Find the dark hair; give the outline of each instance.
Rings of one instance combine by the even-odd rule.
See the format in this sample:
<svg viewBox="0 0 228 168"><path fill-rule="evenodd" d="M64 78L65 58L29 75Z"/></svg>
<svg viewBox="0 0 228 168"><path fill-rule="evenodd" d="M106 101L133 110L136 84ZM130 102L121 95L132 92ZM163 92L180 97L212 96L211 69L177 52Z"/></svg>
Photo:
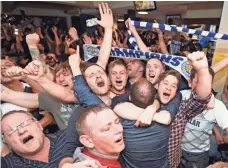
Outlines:
<svg viewBox="0 0 228 168"><path fill-rule="evenodd" d="M192 81L195 77L196 73L197 73L195 69L192 69L191 72L190 78ZM213 80L215 75L214 71L210 66L208 69L211 76L212 76L212 80Z"/></svg>
<svg viewBox="0 0 228 168"><path fill-rule="evenodd" d="M159 83L165 79L168 75L171 75L177 78L178 82L178 86L176 87L179 87L179 85L181 77L180 73L175 70L169 70L167 71L166 71L161 74L160 75L158 80L158 84Z"/></svg>
<svg viewBox="0 0 228 168"><path fill-rule="evenodd" d="M131 88L130 91L131 100L133 104L141 108L145 108L150 105L153 104L154 100L155 92L154 86L147 80L145 78L141 78L141 79L134 83Z"/></svg>
<svg viewBox="0 0 228 168"><path fill-rule="evenodd" d="M90 133L90 129L91 129L88 125L86 121L89 115L92 114L98 114L98 113L103 111L106 110L111 110L110 108L103 103L100 104L87 107L82 113L81 112L75 124L77 132L78 132L80 136L81 135Z"/></svg>

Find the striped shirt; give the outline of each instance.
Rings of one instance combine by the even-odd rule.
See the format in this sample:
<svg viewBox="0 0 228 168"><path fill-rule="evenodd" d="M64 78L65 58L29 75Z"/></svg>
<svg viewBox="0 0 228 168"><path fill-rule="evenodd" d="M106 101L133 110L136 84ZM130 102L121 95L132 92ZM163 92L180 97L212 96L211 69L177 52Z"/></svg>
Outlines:
<svg viewBox="0 0 228 168"><path fill-rule="evenodd" d="M182 139L184 134L185 128L189 120L190 119L196 116L201 113L206 107L206 106L210 100L211 96L211 93L207 98L203 99L201 98L193 91L189 99L185 100L182 100L180 104L178 113L177 113L173 122L172 121L171 129L171 133L170 133L168 149L169 165L170 168L175 168L179 165L182 153L181 146Z"/></svg>
<svg viewBox="0 0 228 168"><path fill-rule="evenodd" d="M64 157L64 155L62 151L65 145L65 131L60 131L56 133L51 135L46 136L49 138L50 142L49 160L48 163L43 162L41 161L33 160L29 160L20 156L13 152L10 153L4 157L1 158L1 167L6 168L57 168L60 162Z"/></svg>

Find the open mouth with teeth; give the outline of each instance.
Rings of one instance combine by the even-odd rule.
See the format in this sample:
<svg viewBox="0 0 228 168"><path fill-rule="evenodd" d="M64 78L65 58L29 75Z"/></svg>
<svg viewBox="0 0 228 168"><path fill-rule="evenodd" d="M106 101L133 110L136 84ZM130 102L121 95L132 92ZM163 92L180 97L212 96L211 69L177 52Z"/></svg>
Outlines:
<svg viewBox="0 0 228 168"><path fill-rule="evenodd" d="M156 76L153 74L149 74L149 75L150 78L154 78Z"/></svg>
<svg viewBox="0 0 228 168"><path fill-rule="evenodd" d="M121 137L114 142L117 143L118 143L122 141L123 137Z"/></svg>
<svg viewBox="0 0 228 168"><path fill-rule="evenodd" d="M60 84L64 87L68 87L70 85L66 84Z"/></svg>
<svg viewBox="0 0 228 168"><path fill-rule="evenodd" d="M34 138L34 137L30 135L28 136L27 137L23 139L23 143L25 144L33 140Z"/></svg>

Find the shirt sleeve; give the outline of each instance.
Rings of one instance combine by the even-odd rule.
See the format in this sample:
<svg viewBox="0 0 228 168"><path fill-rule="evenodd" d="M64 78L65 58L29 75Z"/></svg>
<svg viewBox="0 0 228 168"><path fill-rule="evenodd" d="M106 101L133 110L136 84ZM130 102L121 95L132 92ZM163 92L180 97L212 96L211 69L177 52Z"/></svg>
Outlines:
<svg viewBox="0 0 228 168"><path fill-rule="evenodd" d="M66 139L66 144L64 148L64 151L65 157L71 157L72 159L75 150L76 150L77 147L82 146L82 145L79 140L79 135L77 131L76 132L76 127L75 125L76 121L80 114L84 109L84 107L80 106L79 106L77 110L77 111L74 112L71 116L68 122L68 125L66 129L66 134L65 141Z"/></svg>
<svg viewBox="0 0 228 168"><path fill-rule="evenodd" d="M82 105L86 106L90 106L98 104L103 103L102 100L97 97L97 95L96 95L91 91L82 75L78 75L78 76L73 77L74 87L74 92L76 97L78 98Z"/></svg>
<svg viewBox="0 0 228 168"><path fill-rule="evenodd" d="M188 120L194 117L203 112L204 109L205 111L206 106L209 102L212 94L211 94L206 98L200 98L197 94L195 90L192 90L189 99L183 100L181 101L183 101L184 111L186 114L187 120Z"/></svg>
<svg viewBox="0 0 228 168"><path fill-rule="evenodd" d="M215 98L216 103L215 101L215 106L214 113L217 123L221 129L222 127L223 131L224 129L228 128L228 110L227 110L225 105L220 101L216 99Z"/></svg>
<svg viewBox="0 0 228 168"><path fill-rule="evenodd" d="M117 104L125 102L130 102L129 98L129 94L125 94L123 95L114 97L112 100L111 108L114 109Z"/></svg>
<svg viewBox="0 0 228 168"><path fill-rule="evenodd" d="M177 92L176 97L175 95L174 99L171 100L167 105L163 105L160 110L164 110L169 111L169 112L171 116L172 121L174 119L176 114L179 110L179 106L181 102L182 98L182 96L180 92Z"/></svg>

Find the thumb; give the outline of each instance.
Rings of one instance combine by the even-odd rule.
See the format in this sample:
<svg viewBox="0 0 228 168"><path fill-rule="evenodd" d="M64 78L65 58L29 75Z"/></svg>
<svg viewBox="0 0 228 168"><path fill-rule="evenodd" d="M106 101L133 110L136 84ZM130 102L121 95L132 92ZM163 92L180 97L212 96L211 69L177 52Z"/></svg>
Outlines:
<svg viewBox="0 0 228 168"><path fill-rule="evenodd" d="M137 127L138 127L140 123L138 120L137 120L135 124L133 125Z"/></svg>
<svg viewBox="0 0 228 168"><path fill-rule="evenodd" d="M77 45L76 50L77 57L78 55L80 58L80 50L79 45Z"/></svg>
<svg viewBox="0 0 228 168"><path fill-rule="evenodd" d="M96 18L91 19L96 22L96 23L100 25L101 21Z"/></svg>

